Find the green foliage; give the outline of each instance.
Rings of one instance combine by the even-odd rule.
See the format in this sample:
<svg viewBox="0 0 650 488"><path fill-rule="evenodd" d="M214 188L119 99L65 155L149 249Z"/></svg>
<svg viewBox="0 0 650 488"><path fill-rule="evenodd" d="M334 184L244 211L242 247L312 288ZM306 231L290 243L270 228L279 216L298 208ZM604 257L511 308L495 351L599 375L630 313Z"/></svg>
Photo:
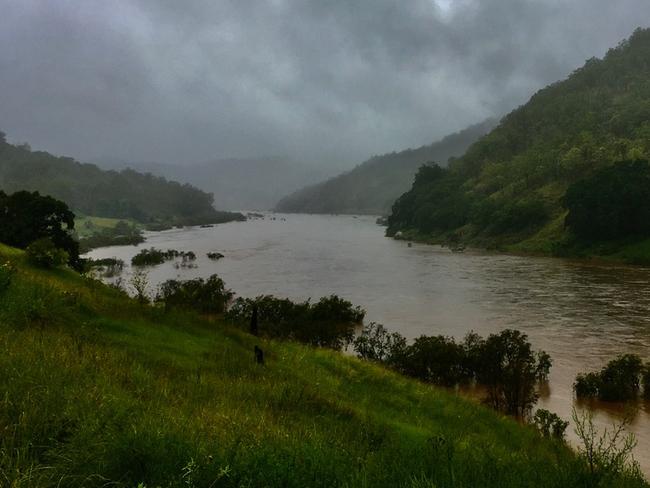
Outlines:
<svg viewBox="0 0 650 488"><path fill-rule="evenodd" d="M74 215L65 203L48 196L42 196L37 192L19 191L10 195L0 191L0 242L23 249L39 239L48 238L53 246L66 252L69 264L79 271L82 267L82 263L79 257L79 245L72 237L71 232L74 228ZM37 245L43 250L44 242Z"/></svg>
<svg viewBox="0 0 650 488"><path fill-rule="evenodd" d="M485 387L487 394L486 403L495 409L522 418L527 417L538 398L537 386L548 379L551 362L550 356L543 351L533 352L526 335L514 330L507 329L498 334L492 334L485 340L474 333L469 333L461 344L452 338L443 336L421 336L408 346L406 340L398 333L389 334L382 326L373 323L363 328L363 332L354 342L355 350L359 357L381 362L405 375L427 382L444 386L462 385L474 381Z"/></svg>
<svg viewBox="0 0 650 488"><path fill-rule="evenodd" d="M135 226L124 221L118 221L114 227L110 227L104 228L86 237L80 239L80 249L82 253L88 252L89 250L100 247L111 246L134 245L140 244L145 240L140 229Z"/></svg>
<svg viewBox="0 0 650 488"><path fill-rule="evenodd" d="M548 355L542 351L534 354L526 335L516 330L507 329L498 334L491 334L480 347L477 355L478 365L476 372L478 382L486 387L488 395L487 402L494 408L519 417L526 417L538 399L536 384L547 379L551 363Z"/></svg>
<svg viewBox="0 0 650 488"><path fill-rule="evenodd" d="M143 249L131 259L131 264L134 266L155 266L180 257L184 262L197 260L194 252L190 251L178 251L173 249L169 249L165 251L160 250L152 247L148 249Z"/></svg>
<svg viewBox="0 0 650 488"><path fill-rule="evenodd" d="M631 237L650 237L650 166L647 161L618 162L613 166L598 171L589 177L572 184L568 189L564 199L564 204L568 211L565 224L580 238L595 241Z"/></svg>
<svg viewBox="0 0 650 488"><path fill-rule="evenodd" d="M397 362L401 359L407 346L406 339L400 334L396 332L390 332L381 324L373 322L364 326L362 332L355 339L353 345L354 350L359 358L383 363L393 367L397 366Z"/></svg>
<svg viewBox="0 0 650 488"><path fill-rule="evenodd" d="M287 212L310 213L386 214L395 200L409 188L418 169L424 162L435 160L446 164L450 158L461 156L471 144L494 127L496 121L489 119L481 123L467 128L455 134L450 135L437 142L427 146L373 157L350 171L330 179L322 183L308 187L284 198L276 206L276 211Z"/></svg>
<svg viewBox="0 0 650 488"><path fill-rule="evenodd" d="M29 260L35 265L46 268L50 268L60 266L68 262L69 258L68 253L64 250L56 247L56 246L50 237L44 237L36 240L27 246L26 250L26 254Z"/></svg>
<svg viewBox="0 0 650 488"><path fill-rule="evenodd" d="M583 398L596 397L605 401L627 401L637 398L640 390L641 380L644 370L641 358L635 354L624 354L611 361L598 373L579 374L574 384L576 395Z"/></svg>
<svg viewBox="0 0 650 488"><path fill-rule="evenodd" d="M309 302L295 303L288 299L277 298L268 294L254 299L240 297L235 300L226 313L226 318L229 322L248 330L254 308L258 313L259 332L269 337L293 340L319 347L325 347L337 349L350 344L354 338L354 330L363 320L365 313L361 308L355 307L349 302L335 295L323 297L314 305Z"/></svg>
<svg viewBox="0 0 650 488"><path fill-rule="evenodd" d="M227 289L223 280L215 274L211 276L206 280L199 278L184 281L168 280L161 284L157 295L155 301L164 305L165 309L177 309L194 310L203 314L214 314L223 313L234 295L231 290Z"/></svg>
<svg viewBox="0 0 650 488"><path fill-rule="evenodd" d="M26 265L24 255L0 246L0 260L10 260L17 269L9 287L0 297L0 485L12 487L188 487L354 487L413 487L560 488L580 486L646 488L640 475L625 470L592 484L587 462L566 447L462 397L404 378L379 366L333 351L254 337L227 326L218 318L205 318L181 312L163 314L93 280L65 270L43 270ZM253 345L260 345L267 355L264 367L254 364ZM40 313L24 314L36 299L41 302Z"/></svg>
<svg viewBox="0 0 650 488"><path fill-rule="evenodd" d="M570 422L561 419L558 415L545 409L538 409L533 417L533 423L539 432L545 437L551 437L556 439L563 440L565 435L566 429Z"/></svg>
<svg viewBox="0 0 650 488"><path fill-rule="evenodd" d="M527 250L548 252L566 236L566 230L554 224L564 215L563 196L570 185L577 184L566 200L572 207L567 223L588 239L620 237L634 232L637 237L647 235L647 170L639 166L617 167L617 161L650 158L650 49L650 29L638 29L630 38L608 52L602 60L591 59L567 79L540 90L525 104L504 117L496 128L469 148L464 156L452 162L447 170L427 170L418 174L411 189L395 202L389 221L388 235L404 232L416 233L442 243L452 233L467 243L498 247L528 242ZM573 252L571 248L560 246L565 254ZM599 179L589 180L601 171ZM590 183L575 183L586 179ZM545 237L535 240L537 234Z"/></svg>
<svg viewBox="0 0 650 488"><path fill-rule="evenodd" d="M57 157L45 152L33 152L28 147L12 145L0 139L0 187L6 191L30 190L53 196L83 214L124 219L131 219L145 223L163 222L172 225L195 225L245 219L242 215L226 212L217 212L212 206L213 196L187 184L181 184L148 174L143 174L129 169L121 171L104 171L91 164L83 164L66 157Z"/></svg>

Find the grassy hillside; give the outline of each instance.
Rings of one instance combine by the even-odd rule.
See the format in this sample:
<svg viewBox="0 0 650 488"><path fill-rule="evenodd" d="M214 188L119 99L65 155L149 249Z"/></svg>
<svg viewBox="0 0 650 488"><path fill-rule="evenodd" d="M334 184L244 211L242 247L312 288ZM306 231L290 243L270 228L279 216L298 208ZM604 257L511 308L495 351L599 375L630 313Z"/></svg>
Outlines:
<svg viewBox="0 0 650 488"><path fill-rule="evenodd" d="M494 130L477 142L444 173L422 172L411 190L396 202L390 222L390 234L401 232L440 241L448 239L492 247L549 253L565 244L569 237L563 224L566 213L562 199L571 185L623 160L649 159L650 155L650 30L640 29L601 59L592 59L565 80L553 84L536 93L529 102L507 115ZM629 240L606 246L589 242L583 250L625 252L624 247L631 244ZM638 242L638 235L631 242Z"/></svg>
<svg viewBox="0 0 650 488"><path fill-rule="evenodd" d="M130 170L118 171L104 171L91 164L82 164L70 158L58 157L42 151L33 151L26 145L12 145L6 141L4 133L0 132L0 190L9 193L21 190L37 191L64 201L74 211L93 216L121 219L132 219L144 223L186 224L217 223L242 218L239 214L216 211L212 206L213 196L187 184L182 184Z"/></svg>
<svg viewBox="0 0 650 488"><path fill-rule="evenodd" d="M496 122L490 119L448 136L435 143L417 148L373 157L350 171L316 185L310 186L284 198L276 206L276 211L300 213L359 214L385 215L395 200L410 187L417 169L427 162L435 161L445 165L450 158L461 156L472 143L492 129Z"/></svg>
<svg viewBox="0 0 650 488"><path fill-rule="evenodd" d="M312 349L292 343L267 342L225 327L217 316L209 320L186 314L165 314L162 310L139 305L116 290L65 270L41 271L26 264L23 252L0 246L0 261L17 268L10 285L0 292L0 485L9 487L76 486L168 487L249 486L333 486L494 487L645 486L642 482L620 478L589 482L584 464L562 444L540 438L535 431L448 392L432 388L336 352ZM252 356L255 343L266 351L266 366L257 365Z"/></svg>

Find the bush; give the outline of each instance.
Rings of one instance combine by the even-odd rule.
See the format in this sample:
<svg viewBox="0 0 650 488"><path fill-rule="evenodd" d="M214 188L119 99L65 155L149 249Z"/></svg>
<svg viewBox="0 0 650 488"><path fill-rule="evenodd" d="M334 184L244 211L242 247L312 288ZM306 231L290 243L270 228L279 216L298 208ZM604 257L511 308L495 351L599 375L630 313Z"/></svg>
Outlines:
<svg viewBox="0 0 650 488"><path fill-rule="evenodd" d="M158 265L176 258L182 258L183 262L194 261L196 257L195 253L191 251L179 251L172 249L165 251L153 248L148 249L143 249L131 259L131 264L134 266L153 266Z"/></svg>
<svg viewBox="0 0 650 488"><path fill-rule="evenodd" d="M650 363L646 363L642 376L644 392L644 397L648 400L650 400Z"/></svg>
<svg viewBox="0 0 650 488"><path fill-rule="evenodd" d="M473 378L474 372L468 369L464 348L451 338L443 336L421 336L415 340L413 344L407 347L401 357L396 361L398 369L404 374L432 383L445 386L451 386L466 383Z"/></svg>
<svg viewBox="0 0 650 488"><path fill-rule="evenodd" d="M636 398L639 394L641 383L641 377L644 372L642 360L637 354L624 354L609 362L599 373L591 373L578 375L574 384L576 395L583 398L596 397L605 401L627 401Z"/></svg>
<svg viewBox="0 0 650 488"><path fill-rule="evenodd" d="M526 417L538 398L537 389L539 383L547 380L551 364L551 357L543 351L533 352L526 335L514 330L505 330L499 334L492 334L485 340L473 332L469 333L461 344L452 338L441 336L431 337L422 335L409 346L400 334L389 334L381 325L369 324L355 341L355 350L360 358L379 361L402 373L424 381L444 386L453 386L474 381L487 388L487 403L496 409L515 416Z"/></svg>
<svg viewBox="0 0 650 488"><path fill-rule="evenodd" d="M87 265L89 269L95 269L101 273L103 277L110 278L120 274L123 270L124 266L124 261L120 259L112 258L102 258L104 259L92 260L88 260Z"/></svg>
<svg viewBox="0 0 650 488"><path fill-rule="evenodd" d="M498 334L491 334L479 348L477 356L478 366L476 370L476 376L479 383L487 387L488 394L487 401L493 408L518 417L526 417L538 399L536 387L539 382L546 380L550 367L550 357L544 352L533 353L531 346L526 335L516 330L507 329Z"/></svg>
<svg viewBox="0 0 650 488"><path fill-rule="evenodd" d="M544 409L538 409L533 418L533 423L539 432L545 437L550 437L562 440L564 438L566 429L570 423L563 420L556 414Z"/></svg>
<svg viewBox="0 0 650 488"><path fill-rule="evenodd" d="M295 303L290 300L267 295L253 299L237 298L226 313L226 317L230 322L243 328L249 328L253 310L257 309L259 332L269 337L294 340L319 347L326 347L338 349L351 343L354 338L354 329L363 319L365 312L358 307L354 307L351 303L334 295L322 298L317 303L312 305L308 302Z"/></svg>
<svg viewBox="0 0 650 488"><path fill-rule="evenodd" d="M226 309L227 305L232 299L234 295L231 290L227 289L223 280L215 274L210 277L206 280L199 278L185 281L169 280L161 284L157 295L154 301L164 304L166 309L176 308L194 310L200 313L206 314L223 313Z"/></svg>
<svg viewBox="0 0 650 488"><path fill-rule="evenodd" d="M26 253L29 260L36 265L45 268L50 268L62 265L68 262L69 258L68 253L64 250L56 247L51 238L45 237L32 242L26 249Z"/></svg>
<svg viewBox="0 0 650 488"><path fill-rule="evenodd" d="M376 361L393 365L402 357L406 348L406 339L400 334L395 332L389 333L383 325L372 322L364 327L362 332L354 341L353 346L355 351L360 358L367 360Z"/></svg>

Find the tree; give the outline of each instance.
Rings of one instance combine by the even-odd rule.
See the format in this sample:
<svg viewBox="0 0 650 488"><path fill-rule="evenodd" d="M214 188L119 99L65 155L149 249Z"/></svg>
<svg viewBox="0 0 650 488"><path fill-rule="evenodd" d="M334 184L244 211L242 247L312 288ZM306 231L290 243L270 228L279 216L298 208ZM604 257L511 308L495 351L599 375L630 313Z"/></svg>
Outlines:
<svg viewBox="0 0 650 488"><path fill-rule="evenodd" d="M8 195L0 190L0 241L8 245L23 249L36 240L48 237L56 248L64 250L68 255L68 261L70 265L79 270L82 263L79 257L79 246L70 233L74 228L74 214L65 203L48 196L42 196L37 192L21 191Z"/></svg>
<svg viewBox="0 0 650 488"><path fill-rule="evenodd" d="M487 387L488 396L487 401L494 408L519 417L526 417L539 397L536 388L537 384L547 378L550 365L550 357L544 352L533 353L531 346L526 335L516 330L507 329L498 334L491 334L481 346L478 354L476 375L479 383Z"/></svg>

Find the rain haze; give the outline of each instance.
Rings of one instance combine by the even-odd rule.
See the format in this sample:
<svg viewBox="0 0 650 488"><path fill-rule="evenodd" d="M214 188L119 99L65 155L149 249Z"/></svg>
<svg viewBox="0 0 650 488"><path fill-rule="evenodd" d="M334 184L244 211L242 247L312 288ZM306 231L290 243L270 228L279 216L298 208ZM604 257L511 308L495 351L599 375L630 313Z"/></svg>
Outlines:
<svg viewBox="0 0 650 488"><path fill-rule="evenodd" d="M90 161L107 157L129 161L153 161L169 164L190 164L217 158L286 157L313 165L347 168L373 154L422 145L490 116L507 113L543 86L564 77L590 57L600 56L639 26L650 24L650 8L646 0L480 0L453 0L271 1L77 1L3 0L0 21L0 102L3 118L1 127L13 142L28 141L33 147Z"/></svg>

